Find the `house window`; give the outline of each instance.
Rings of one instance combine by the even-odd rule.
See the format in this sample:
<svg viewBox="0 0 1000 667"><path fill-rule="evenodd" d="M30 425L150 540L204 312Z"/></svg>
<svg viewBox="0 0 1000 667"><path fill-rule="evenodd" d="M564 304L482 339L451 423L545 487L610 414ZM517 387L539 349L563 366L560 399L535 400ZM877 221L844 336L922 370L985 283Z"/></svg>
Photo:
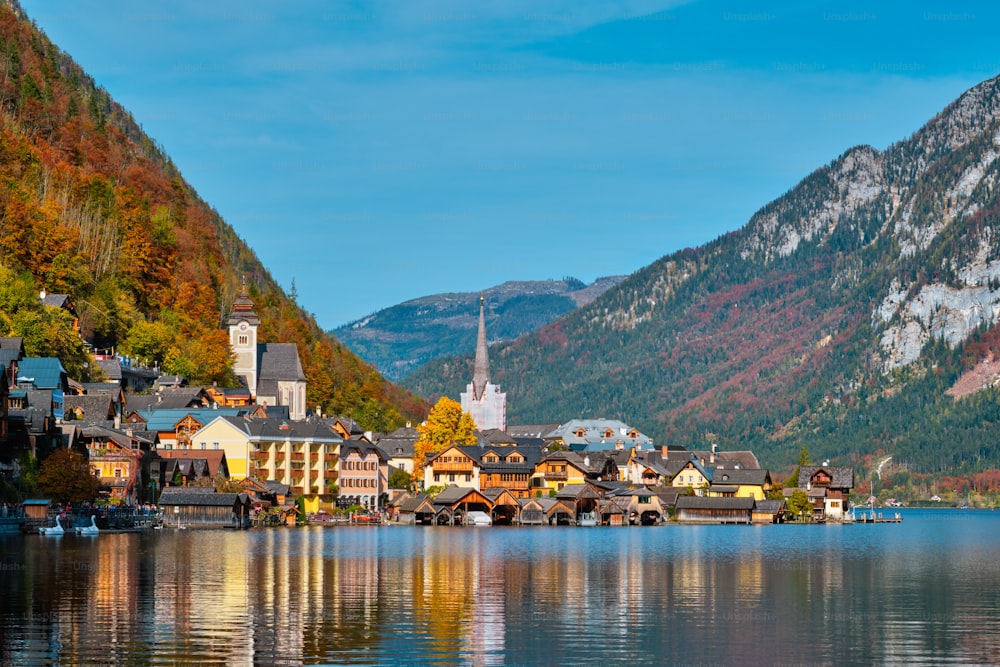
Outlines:
<svg viewBox="0 0 1000 667"><path fill-rule="evenodd" d="M219 450L219 444L218 442L214 442L213 445L213 449L215 450Z"/></svg>
<svg viewBox="0 0 1000 667"><path fill-rule="evenodd" d="M436 482L440 482L441 480L441 475L438 473L434 473L434 481Z"/></svg>
<svg viewBox="0 0 1000 667"><path fill-rule="evenodd" d="M456 478L454 473L450 473L452 474L449 474L449 482L454 482Z"/></svg>
<svg viewBox="0 0 1000 667"><path fill-rule="evenodd" d="M244 346L248 344L248 336L245 334L241 334L238 338L238 344L242 346Z"/></svg>
<svg viewBox="0 0 1000 667"><path fill-rule="evenodd" d="M206 450L207 448L207 443L203 442L201 442L200 445L201 450Z"/></svg>
<svg viewBox="0 0 1000 667"><path fill-rule="evenodd" d="M122 469L120 468L115 468L114 471L114 477L117 478L121 478L122 476Z"/></svg>

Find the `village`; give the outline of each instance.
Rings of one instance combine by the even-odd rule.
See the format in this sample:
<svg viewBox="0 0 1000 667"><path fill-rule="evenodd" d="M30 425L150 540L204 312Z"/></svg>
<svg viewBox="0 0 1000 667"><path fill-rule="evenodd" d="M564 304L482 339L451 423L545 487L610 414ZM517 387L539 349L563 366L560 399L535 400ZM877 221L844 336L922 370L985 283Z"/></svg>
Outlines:
<svg viewBox="0 0 1000 667"><path fill-rule="evenodd" d="M854 519L848 511L854 476L852 468L827 464L800 466L796 484L783 489L750 451L722 451L712 442L702 452L674 444L660 445L626 423L612 419L573 419L561 424L507 425L506 396L490 379L482 300L473 379L461 396L461 408L475 423L475 444L448 444L428 454L417 455L418 429L409 424L385 435L366 432L354 420L306 409L306 381L295 345L258 341L259 318L245 289L236 300L227 321L235 371L244 384L237 388L187 386L185 378L164 375L131 359L113 355L94 355L108 381L84 384L69 378L58 358L28 358L21 338L0 338L0 436L7 451L28 450L36 457L62 450L81 453L97 483L99 511L78 505L75 517L53 499L25 498L19 514L21 528L46 530L60 514L71 525L99 513L103 527L238 527L303 524L532 525L622 526L679 523L767 524L786 522L842 522ZM73 309L68 295L39 295L49 307ZM0 470L9 484L17 482L18 460L8 458ZM142 517L141 521L120 521L125 515Z"/></svg>

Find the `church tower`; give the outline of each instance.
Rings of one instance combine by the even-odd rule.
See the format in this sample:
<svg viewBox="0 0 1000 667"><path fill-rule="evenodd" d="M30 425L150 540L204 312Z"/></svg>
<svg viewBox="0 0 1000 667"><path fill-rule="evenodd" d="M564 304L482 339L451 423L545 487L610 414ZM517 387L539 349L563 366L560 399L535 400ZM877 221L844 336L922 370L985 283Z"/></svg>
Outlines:
<svg viewBox="0 0 1000 667"><path fill-rule="evenodd" d="M256 396L258 379L258 346L257 333L260 319L254 310L254 304L248 295L244 286L240 294L235 301L227 322L229 331L230 344L235 356L234 373L245 381L247 387L252 394Z"/></svg>
<svg viewBox="0 0 1000 667"><path fill-rule="evenodd" d="M489 382L489 365L485 322L484 299L481 295L477 343L475 357L473 379L461 396L461 408L472 416L479 430L496 429L506 432L506 394L500 391L500 387Z"/></svg>

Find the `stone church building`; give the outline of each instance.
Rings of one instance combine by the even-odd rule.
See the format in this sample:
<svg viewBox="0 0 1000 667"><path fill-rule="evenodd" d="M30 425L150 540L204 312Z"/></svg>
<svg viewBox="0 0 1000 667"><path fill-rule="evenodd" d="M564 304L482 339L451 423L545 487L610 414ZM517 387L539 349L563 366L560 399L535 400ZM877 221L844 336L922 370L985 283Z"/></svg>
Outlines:
<svg viewBox="0 0 1000 667"><path fill-rule="evenodd" d="M261 343L258 339L259 316L254 312L254 305L244 288L235 301L227 322L231 347L235 355L234 372L254 395L257 404L287 406L289 410L289 417L294 420L303 420L306 415L306 380L295 344L271 343Z"/></svg>

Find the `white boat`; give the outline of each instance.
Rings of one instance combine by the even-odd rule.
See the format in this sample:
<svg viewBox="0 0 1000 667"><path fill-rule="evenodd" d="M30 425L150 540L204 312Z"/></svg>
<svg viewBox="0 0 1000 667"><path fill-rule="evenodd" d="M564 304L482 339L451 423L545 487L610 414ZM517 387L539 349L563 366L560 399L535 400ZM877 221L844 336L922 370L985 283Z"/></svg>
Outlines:
<svg viewBox="0 0 1000 667"><path fill-rule="evenodd" d="M598 525L598 518L596 512L586 512L580 514L577 522L578 526L591 527Z"/></svg>
<svg viewBox="0 0 1000 667"><path fill-rule="evenodd" d="M40 534L51 536L62 536L65 532L57 515L56 517L56 525L51 527L41 527L38 529Z"/></svg>
<svg viewBox="0 0 1000 667"><path fill-rule="evenodd" d="M91 535L95 536L99 534L99 529L96 524L96 520L94 514L91 517L91 522L89 526L82 526L75 529L78 535Z"/></svg>
<svg viewBox="0 0 1000 667"><path fill-rule="evenodd" d="M492 521L490 517L487 513L479 511L469 511L467 515L467 525L476 526L492 526Z"/></svg>

